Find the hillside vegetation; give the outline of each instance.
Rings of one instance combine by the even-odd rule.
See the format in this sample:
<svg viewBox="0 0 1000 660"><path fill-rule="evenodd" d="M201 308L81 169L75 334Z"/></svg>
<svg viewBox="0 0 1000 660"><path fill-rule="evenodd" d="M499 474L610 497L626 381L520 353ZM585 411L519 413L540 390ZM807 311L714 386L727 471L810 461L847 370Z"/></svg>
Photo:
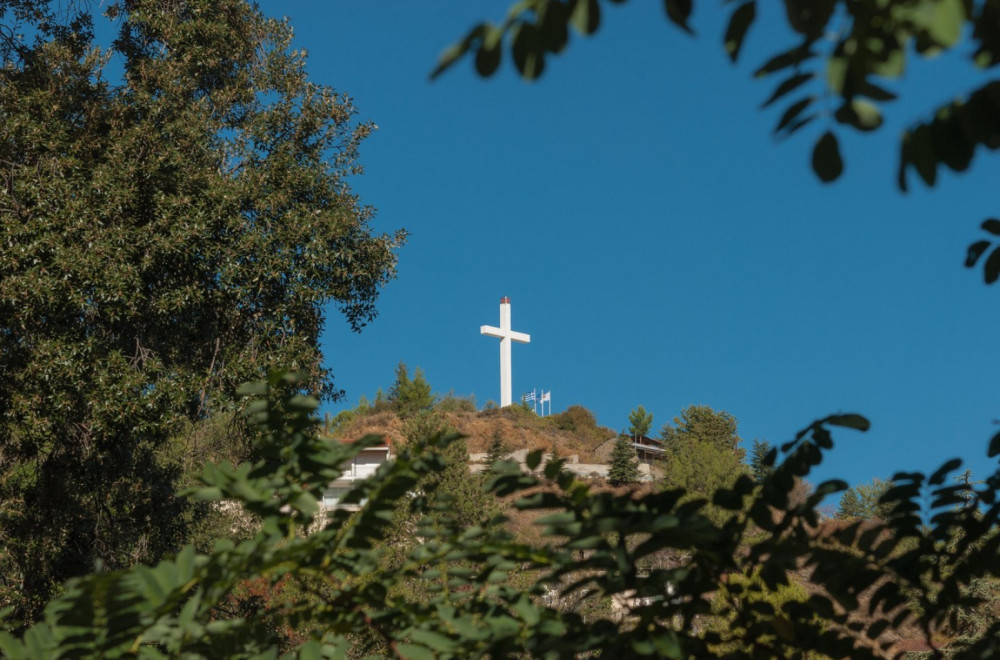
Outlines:
<svg viewBox="0 0 1000 660"><path fill-rule="evenodd" d="M310 415L318 403L297 393L294 377L278 374L241 391L256 398L248 407L261 459L252 465L208 464L192 497L236 503L260 522L255 534L241 542L220 538L209 552L189 548L155 566L100 573L74 580L45 609L43 620L15 634L0 631L0 651L12 658L98 657L287 657L510 658L882 658L943 647L952 658L990 658L997 650L996 586L997 552L995 486L948 482L957 465L951 463L932 475L895 475L894 486L879 497L889 510L888 520L824 524L815 509L824 496L844 489L843 483L825 482L804 498L796 497L797 484L832 446L831 428L866 430L868 421L857 415L836 415L814 422L763 461L764 477L757 481L746 471L707 500L670 486L610 489L579 480L536 451L526 460L535 477L511 462L498 462L489 473L470 474L462 441L443 432L401 443L394 459L348 494L361 508L318 515L323 486L339 476L343 463L381 439L368 437L353 443L329 442ZM436 423L433 409L404 414L404 427ZM535 534L520 534L513 511L530 514ZM692 422L697 416L692 406L677 419ZM924 485L931 487L932 502L922 505ZM696 427L672 426L686 436Z"/></svg>
<svg viewBox="0 0 1000 660"><path fill-rule="evenodd" d="M486 453L497 433L503 438L509 451L541 449L560 457L578 456L580 462L593 463L606 462L610 454L609 442L618 435L610 429L598 425L592 413L581 406L572 406L565 412L542 418L529 409L513 406L504 409L468 410L467 406L455 407L448 405L435 404L431 409L445 426L463 435L469 453ZM353 411L350 419L329 425L327 432L340 438L355 439L371 434L385 436L392 444L405 444L407 440L407 419L389 406L380 410L374 407ZM470 407L474 405L471 401L458 399Z"/></svg>

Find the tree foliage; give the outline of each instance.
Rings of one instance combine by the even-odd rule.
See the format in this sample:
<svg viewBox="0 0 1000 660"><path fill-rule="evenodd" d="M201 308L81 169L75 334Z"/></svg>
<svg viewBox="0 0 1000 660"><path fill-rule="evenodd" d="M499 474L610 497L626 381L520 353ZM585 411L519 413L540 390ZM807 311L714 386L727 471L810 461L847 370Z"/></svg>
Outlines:
<svg viewBox="0 0 1000 660"><path fill-rule="evenodd" d="M867 520L873 518L888 519L891 514L891 506L887 503L882 503L882 498L894 485L891 480L882 480L877 478L868 483L856 485L850 488L841 495L836 514L836 518L844 520Z"/></svg>
<svg viewBox="0 0 1000 660"><path fill-rule="evenodd" d="M704 516L706 500L685 501L681 488L635 494L630 499L595 491L551 461L540 479L521 472L514 463L498 464L487 487L497 496L514 497L517 509L543 514L537 520L545 535L541 544L519 542L499 527L468 526L443 512L419 485L448 469L444 456L454 439L438 436L403 450L371 479L357 484L348 499L364 503L358 512L335 511L325 520L316 519L324 485L338 476L345 461L379 439L367 437L353 446L321 440L311 415L318 401L295 393L298 382L278 374L241 392L258 398L247 408L259 432L259 463L207 465L196 498L236 501L263 521L255 538L237 544L223 541L207 554L189 547L159 565L98 573L69 581L64 593L46 606L44 619L21 633L0 632L0 652L13 659L92 656L175 657L274 657L282 644L290 644L288 658L341 657L372 652L407 658L572 658L610 648L618 658L803 657L852 658L897 657L890 632L905 625L929 641L958 628L956 610L987 607L994 598L975 581L999 572L997 475L978 486L948 481L961 462L951 461L932 474L898 474L885 497L895 512L875 534L859 522L819 534L817 504L847 486L838 480L821 484L805 502L791 503L789 493L833 445L830 428L868 429L860 415L835 415L814 422L781 447L780 459L760 485L746 475L712 494L712 504L729 513L718 522ZM219 617L219 606L250 581L282 590L288 599L280 609L246 608L236 616ZM421 543L412 543L391 567L381 565L383 542L393 534L394 511L402 504L412 514ZM1000 651L1000 621L981 626L954 651L955 658L987 657ZM627 617L593 608L588 616L558 607L559 601L584 592L597 599L629 594ZM812 588L807 596L788 581L790 571L808 574ZM741 544L751 526L766 531L747 547ZM678 559L669 564L648 561L664 551ZM286 625L302 634L301 640L275 633ZM539 468L541 451L528 456L529 469ZM867 606L865 616L857 616L863 594ZM717 625L703 625L714 616L725 619Z"/></svg>
<svg viewBox="0 0 1000 660"><path fill-rule="evenodd" d="M359 204L345 180L358 172L358 147L373 125L354 121L355 110L348 97L307 81L304 53L290 50L290 28L241 0L193 0L181 3L129 0L106 6L119 32L113 43L96 43L87 4L3 0L0 5L0 241L4 247L0 265L0 486L0 607L11 604L29 618L64 578L88 572L98 563L112 569L155 559L178 547L181 503L173 496L178 473L153 459L160 446L188 424L225 411L238 383L259 378L277 364L308 372L300 387L323 398L338 395L317 347L327 305L335 303L355 330L373 318L378 291L395 273L395 250L405 236L372 234L369 226L372 210Z"/></svg>
<svg viewBox="0 0 1000 660"><path fill-rule="evenodd" d="M665 424L661 430L660 436L669 452L674 443L684 440L693 440L705 442L715 447L720 451L739 452L741 456L743 451L739 446L742 441L738 434L737 421L732 415L724 411L716 412L711 407L703 405L691 405L681 411L680 416L673 419L672 423Z"/></svg>
<svg viewBox="0 0 1000 660"><path fill-rule="evenodd" d="M613 430L598 425L595 417L588 409L579 405L571 405L565 411L552 415L546 418L558 429L570 432L590 439L596 445L616 436Z"/></svg>
<svg viewBox="0 0 1000 660"><path fill-rule="evenodd" d="M395 373L395 380L389 391L388 399L395 407L398 414L402 417L406 418L431 409L435 401L435 397L432 393L431 388L424 375L422 369L416 368L411 380L405 364L401 362L397 366Z"/></svg>
<svg viewBox="0 0 1000 660"><path fill-rule="evenodd" d="M687 501L697 498L703 498L710 501L716 491L732 488L738 479L748 473L747 467L743 464L741 458L734 450L720 447L714 442L694 436L682 436L673 440L661 463L663 487L672 489L679 488L685 491L683 499ZM710 504L705 508L705 515L717 521L726 517L729 513Z"/></svg>
<svg viewBox="0 0 1000 660"><path fill-rule="evenodd" d="M638 458L630 436L621 433L616 440L611 455L611 461L608 473L608 482L616 486L635 483L639 481Z"/></svg>
<svg viewBox="0 0 1000 660"><path fill-rule="evenodd" d="M896 85L910 66L950 50L959 52L973 71L991 70L1000 63L1000 5L992 0L784 0L783 16L790 36L785 43L768 45L775 49L754 69L753 77L774 82L773 91L762 106L777 109L774 135L787 137L813 124L818 125L810 162L819 180L832 183L846 170L837 135L846 132L872 133L883 125L883 106L897 99ZM502 23L480 22L443 54L431 76L435 78L465 56L472 56L478 74L491 77L499 68L506 45L516 68L525 79L535 79L543 73L547 57L565 51L573 31L584 37L596 33L604 17L602 9L626 0L524 0L513 5ZM905 192L913 175L930 187L935 185L939 170L966 171L977 151L1000 149L1000 81L990 80L958 98L932 99L923 118L916 120L901 134L898 150L898 187ZM722 47L735 63L758 21L758 0L725 3L730 9ZM990 284L1000 279L1000 219L990 218L981 223L986 236L969 246L965 265L975 267L981 260L985 281ZM692 35L691 17L696 7L708 5L691 0L663 0L667 20Z"/></svg>
<svg viewBox="0 0 1000 660"><path fill-rule="evenodd" d="M750 454L750 471L755 480L762 481L766 478L773 468L768 463L768 456L772 450L771 444L764 440L755 439Z"/></svg>
<svg viewBox="0 0 1000 660"><path fill-rule="evenodd" d="M509 446L500 429L496 428L493 434L489 445L487 449L486 466L493 466L498 462L509 458L511 453Z"/></svg>
<svg viewBox="0 0 1000 660"><path fill-rule="evenodd" d="M653 415L645 410L641 405L629 413L629 434L634 437L637 436L646 436L650 431L653 420Z"/></svg>

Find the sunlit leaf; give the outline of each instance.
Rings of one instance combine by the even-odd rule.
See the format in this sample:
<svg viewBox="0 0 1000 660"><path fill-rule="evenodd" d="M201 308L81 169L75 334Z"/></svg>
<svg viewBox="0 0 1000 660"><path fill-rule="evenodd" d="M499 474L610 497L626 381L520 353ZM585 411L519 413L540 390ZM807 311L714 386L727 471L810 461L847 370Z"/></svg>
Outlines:
<svg viewBox="0 0 1000 660"><path fill-rule="evenodd" d="M601 18L599 5L597 0L573 0L570 18L571 23L577 31L584 35L589 35L595 32L599 27Z"/></svg>

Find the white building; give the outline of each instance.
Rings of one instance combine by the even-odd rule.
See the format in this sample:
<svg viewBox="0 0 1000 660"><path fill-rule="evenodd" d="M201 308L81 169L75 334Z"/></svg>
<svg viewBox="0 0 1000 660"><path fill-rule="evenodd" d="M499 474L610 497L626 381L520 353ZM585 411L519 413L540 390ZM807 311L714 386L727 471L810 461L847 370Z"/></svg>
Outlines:
<svg viewBox="0 0 1000 660"><path fill-rule="evenodd" d="M391 459L390 447L384 441L383 444L366 448L354 457L340 478L331 483L325 491L323 496L322 507L327 510L342 508L356 509L359 505L340 505L340 501L354 485L354 482L361 481L372 475L379 466ZM350 440L338 440L349 444Z"/></svg>

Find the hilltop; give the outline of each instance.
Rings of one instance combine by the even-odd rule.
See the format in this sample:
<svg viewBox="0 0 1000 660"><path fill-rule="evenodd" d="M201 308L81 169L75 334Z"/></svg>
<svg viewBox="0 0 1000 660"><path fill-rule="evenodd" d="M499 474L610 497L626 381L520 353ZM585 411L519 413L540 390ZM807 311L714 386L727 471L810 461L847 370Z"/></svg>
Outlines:
<svg viewBox="0 0 1000 660"><path fill-rule="evenodd" d="M516 405L502 409L491 407L477 411L472 400L448 396L431 405L430 410L441 423L465 436L467 448L470 454L486 452L490 443L498 433L510 451L540 449L561 457L577 456L582 463L608 463L616 432L598 424L593 413L581 406L575 405L560 413L541 418L529 408ZM411 419L393 406L376 404L372 406L362 405L327 421L327 433L339 438L354 439L370 434L384 435L391 444L403 444L407 442L407 426Z"/></svg>

